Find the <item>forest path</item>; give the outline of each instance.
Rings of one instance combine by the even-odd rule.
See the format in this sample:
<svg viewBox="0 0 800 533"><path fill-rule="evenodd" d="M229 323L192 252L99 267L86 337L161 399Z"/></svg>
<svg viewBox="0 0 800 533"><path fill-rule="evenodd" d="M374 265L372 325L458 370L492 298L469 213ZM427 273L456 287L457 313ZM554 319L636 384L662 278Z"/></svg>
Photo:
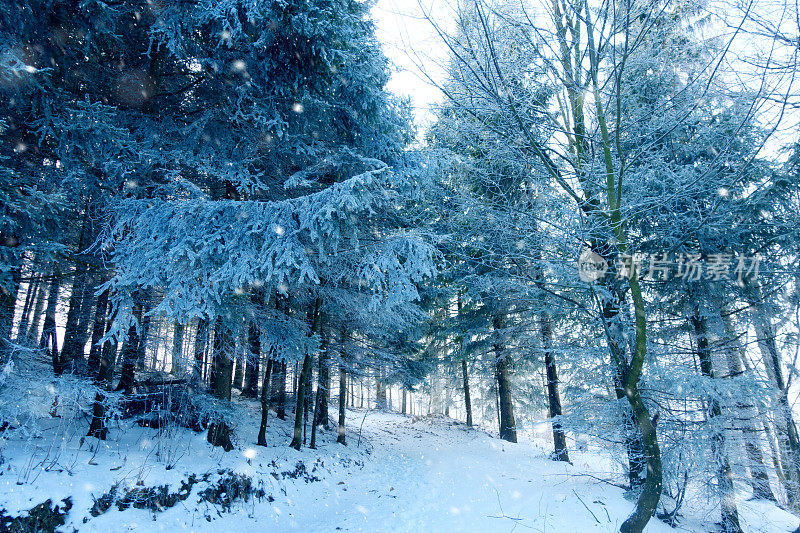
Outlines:
<svg viewBox="0 0 800 533"><path fill-rule="evenodd" d="M316 505L298 505L292 509L292 519L284 525L318 531L510 531L514 530L553 531L616 531L633 506L623 498L621 490L584 475L574 466L549 460L541 448L529 443L511 444L443 418L419 419L386 413L368 412L364 420L361 446L370 452L362 469L351 471L341 484L328 484L318 492ZM348 447L358 447L358 430L365 413L353 411ZM654 524L648 531L674 531L662 524ZM585 473L591 464L582 459Z"/></svg>

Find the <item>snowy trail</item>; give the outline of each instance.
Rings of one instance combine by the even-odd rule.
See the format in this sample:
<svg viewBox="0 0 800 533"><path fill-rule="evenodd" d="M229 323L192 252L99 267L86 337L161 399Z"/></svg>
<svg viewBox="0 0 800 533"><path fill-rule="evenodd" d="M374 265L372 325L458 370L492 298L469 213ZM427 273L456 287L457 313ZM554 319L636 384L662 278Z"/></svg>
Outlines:
<svg viewBox="0 0 800 533"><path fill-rule="evenodd" d="M18 485L13 474L23 469L24 454L6 450L8 456L17 457L0 478L5 483L4 504L13 512L27 509L48 497L56 501L69 495L75 504L65 531L109 532L205 531L217 533L249 531L358 532L509 532L513 531L564 532L614 532L634 506L624 498L622 490L590 476L609 468L608 458L599 453L571 451L573 465L548 460L546 444L527 435L514 445L445 418L420 419L389 413L348 411L348 446L335 444L335 429L321 433L319 450L289 448L289 423L271 419L267 448L252 446L257 428L258 406L252 402L236 402L239 415L239 448L227 454L208 445L203 435L186 431L176 439L185 449L184 459L172 470L152 460L151 449L144 445L154 434L150 429L129 429L115 446L127 450L124 454L104 452L95 455L86 447L69 442L63 458L74 466L70 472L45 471L34 483ZM196 495L156 515L143 509L111 510L94 518L87 514L92 502L117 481L125 479L129 487L139 480L148 487L166 483L175 488L192 473L216 472L222 468L249 475L273 498L236 504L229 513L199 501ZM741 501L738 508L747 533L788 532L797 528L798 519L764 502ZM697 505L676 531L656 519L646 526L649 533L714 531L719 510L703 508L699 497ZM280 475L296 466L301 460L315 479ZM25 443L7 443L12 449Z"/></svg>

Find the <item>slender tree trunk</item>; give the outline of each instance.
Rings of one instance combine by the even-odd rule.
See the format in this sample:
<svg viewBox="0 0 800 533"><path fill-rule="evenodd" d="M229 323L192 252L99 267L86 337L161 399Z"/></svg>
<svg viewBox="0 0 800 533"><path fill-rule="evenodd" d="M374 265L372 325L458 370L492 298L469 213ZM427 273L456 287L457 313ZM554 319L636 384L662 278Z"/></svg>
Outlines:
<svg viewBox="0 0 800 533"><path fill-rule="evenodd" d="M503 318L498 314L493 317L493 326L496 336L494 342L496 379L498 387L500 439L515 443L517 442L516 425L514 416L509 373L509 363L504 344L501 338L501 332L504 327Z"/></svg>
<svg viewBox="0 0 800 533"><path fill-rule="evenodd" d="M122 361L120 377L116 390L128 395L132 394L135 381L135 377L136 363L139 357L141 340L136 323L129 328L127 339L123 345L122 350ZM141 324L142 306L140 303L134 303L133 314L136 319L137 324Z"/></svg>
<svg viewBox="0 0 800 533"><path fill-rule="evenodd" d="M376 409L381 410L386 410L387 404L385 387L383 381L383 370L380 366L376 372L375 378L376 390Z"/></svg>
<svg viewBox="0 0 800 533"><path fill-rule="evenodd" d="M222 400L230 401L231 397L231 390L233 366L233 335L228 325L224 322L222 317L217 317L214 329L213 354L213 363L212 390L215 397Z"/></svg>
<svg viewBox="0 0 800 533"><path fill-rule="evenodd" d="M175 322L173 332L173 341L171 361L171 372L179 376L185 373L183 350L185 327L184 323Z"/></svg>
<svg viewBox="0 0 800 533"><path fill-rule="evenodd" d="M260 399L261 401L261 418L257 442L258 445L267 446L265 434L268 421L270 393L271 391L270 384L270 380L274 364L273 359L269 357L265 370L263 379Z"/></svg>
<svg viewBox="0 0 800 533"><path fill-rule="evenodd" d="M541 313L540 318L540 330L543 344L547 384L549 415L552 421L552 426L554 445L554 459L569 462L569 458L565 433L558 418L563 414L558 388L558 378L555 357L552 347L552 324L551 317L546 313Z"/></svg>
<svg viewBox="0 0 800 533"><path fill-rule="evenodd" d="M106 319L109 297L109 290L107 289L98 296L94 319L90 352L88 360L88 372L91 377L97 377L100 370L102 350L103 346L99 343L106 331Z"/></svg>
<svg viewBox="0 0 800 533"><path fill-rule="evenodd" d="M99 389L93 403L93 415L87 435L103 440L107 438L105 396L101 391L111 389L116 355L116 345L114 341L108 341L100 345L100 339L105 334L109 332L114 318L113 314L106 319L105 313L101 320L105 331L99 334L100 338L94 341L98 334L98 315L96 312L92 344L92 348L99 347L99 364L95 380ZM108 289L100 295L97 310L101 307L101 301L104 297L106 303L102 307L107 310L108 306Z"/></svg>
<svg viewBox="0 0 800 533"><path fill-rule="evenodd" d="M311 354L306 354L303 360L302 369L297 379L297 384L295 416L293 438L289 446L299 450L303 441L303 422L305 417L306 403L308 391L306 389L309 383L312 363L312 358ZM320 306L321 302L318 298L314 303L314 308L310 315L312 326L311 330L313 334L320 332L321 321Z"/></svg>
<svg viewBox="0 0 800 533"><path fill-rule="evenodd" d="M757 426L759 418L759 414L752 404L737 399L736 408L743 423L741 430L750 473L750 484L752 488L754 498L763 499L776 502L777 500L770 486L769 475L758 439L759 430ZM725 337L726 360L729 374L735 376L743 373L740 357L745 354L727 309L723 302L718 299L716 307L719 312L718 316L721 320Z"/></svg>
<svg viewBox="0 0 800 533"><path fill-rule="evenodd" d="M344 445L346 445L346 431L345 427L346 415L347 389L347 375L346 370L343 364L339 364L339 403L338 422L337 443Z"/></svg>
<svg viewBox="0 0 800 533"><path fill-rule="evenodd" d="M284 420L286 419L286 403L287 395L286 386L288 369L286 361L282 361L280 367L280 373L278 382L277 399L277 407L276 414L279 419Z"/></svg>
<svg viewBox="0 0 800 533"><path fill-rule="evenodd" d="M198 321L195 335L194 352L194 356L192 370L192 382L197 385L203 381L203 370L205 362L205 352L209 337L208 322L206 318L200 318Z"/></svg>
<svg viewBox="0 0 800 533"><path fill-rule="evenodd" d="M22 280L21 261L16 259L11 269L11 281L10 285L4 287L0 285L0 350L4 350L6 341L11 341L15 309L20 285ZM3 357L0 362L5 360Z"/></svg>
<svg viewBox="0 0 800 533"><path fill-rule="evenodd" d="M783 461L783 469L786 480L786 488L789 502L792 508L796 510L800 505L800 440L788 397L781 364L781 356L777 346L774 328L764 302L763 294L759 285L748 284L745 291L751 308L752 321L756 334L758 347L761 353L766 371L775 388L775 395L774 402L777 408L775 414L781 433L778 437L778 443Z"/></svg>
<svg viewBox="0 0 800 533"><path fill-rule="evenodd" d="M303 436L303 418L305 406L305 389L307 380L306 377L311 369L311 364L312 360L311 356L307 354L304 358L300 378L298 381L298 391L296 395L296 403L294 427L294 433L290 446L299 450L302 444Z"/></svg>
<svg viewBox="0 0 800 533"><path fill-rule="evenodd" d="M329 429L329 409L330 387L330 354L327 347L320 354L319 359L318 380L317 393L320 397L319 402L319 413L317 417L317 424L321 424L326 430Z"/></svg>
<svg viewBox="0 0 800 533"><path fill-rule="evenodd" d="M248 337L249 353L246 354L245 361L245 378L244 376L245 385L242 394L243 397L254 398L258 395L258 385L260 354L261 347L260 330L255 322L251 322L248 331ZM266 393L266 399L269 400L269 388ZM271 365L271 361L267 365Z"/></svg>
<svg viewBox="0 0 800 533"><path fill-rule="evenodd" d="M48 292L48 300L42 332L42 336L39 344L41 348L45 348L50 353L55 374L60 375L63 371L63 367L59 353L55 318L59 295L60 271L57 265L54 265L52 276Z"/></svg>
<svg viewBox="0 0 800 533"><path fill-rule="evenodd" d="M725 448L724 432L721 430L714 433L712 444L712 452L717 463L719 488L721 493L721 507L723 531L727 533L741 533L742 529L739 521L731 468ZM711 355L709 347L706 318L700 314L699 304L697 305L691 317L691 321L697 345L697 354L700 361L700 368L703 376L710 379L714 379L714 375ZM721 417L721 408L718 401L713 396L707 399L709 406L710 420Z"/></svg>
<svg viewBox="0 0 800 533"><path fill-rule="evenodd" d="M469 427L473 427L472 407L470 393L468 373L468 366L466 360L462 359L461 364L462 368L463 384L466 415L466 422ZM405 388L403 391L403 415L406 408L405 404L406 400L405 395Z"/></svg>
<svg viewBox="0 0 800 533"><path fill-rule="evenodd" d="M29 320L29 326L25 334L26 337L29 343L36 343L39 339L39 328L41 321L41 317L47 297L47 293L42 276L40 276L39 285L39 289L37 292L36 302L33 308L32 314Z"/></svg>
<svg viewBox="0 0 800 533"><path fill-rule="evenodd" d="M41 274L32 275L32 278L28 283L24 305L17 330L16 338L17 342L26 342L29 340L27 336L30 320L31 311L37 299L37 294L40 290L41 284Z"/></svg>
<svg viewBox="0 0 800 533"><path fill-rule="evenodd" d="M79 373L82 365L84 346L79 343L82 337L79 330L79 322L84 293L87 284L88 270L81 256L86 246L86 241L88 237L88 208L86 208L84 214L80 232L77 255L79 259L76 263L70 297L61 355L62 371Z"/></svg>

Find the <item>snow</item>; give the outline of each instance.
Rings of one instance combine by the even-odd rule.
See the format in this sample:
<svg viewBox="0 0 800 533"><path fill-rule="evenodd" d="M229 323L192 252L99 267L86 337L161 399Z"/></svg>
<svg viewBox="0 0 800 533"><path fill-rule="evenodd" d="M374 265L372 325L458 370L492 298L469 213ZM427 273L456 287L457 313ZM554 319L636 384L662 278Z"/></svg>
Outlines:
<svg viewBox="0 0 800 533"><path fill-rule="evenodd" d="M289 449L290 424L271 416L266 447L254 446L260 409L257 402L236 399L233 407L239 446L229 454L206 443L204 435L181 429L169 434L137 426L111 427L111 438L105 443L88 438L80 442L86 427L72 428L74 436L63 439L63 427L58 418L35 439L25 440L7 431L3 443L0 503L13 516L45 500L72 497L73 507L64 531L204 531L224 532L260 529L268 531L510 531L571 532L616 531L633 507L621 489L599 479L613 467L610 458L594 451L572 451L573 465L548 460L548 443L524 431L518 444L504 442L485 432L442 417L413 417L374 411L348 410L348 446L337 445L335 428L321 433L319 449ZM174 492L190 474L212 473L210 481L218 480L221 468L248 475L274 499L235 503L230 514L196 497L205 484L197 484L188 499L160 513L131 508L120 512L116 507L95 518L88 513L92 503L118 481L127 487L169 484ZM746 532L792 531L799 519L765 502L739 501L739 510ZM712 505L716 498L700 499L680 525L682 531L713 531L719 515ZM299 460L318 481L281 475L294 469ZM645 530L652 533L676 531L658 520L652 520Z"/></svg>

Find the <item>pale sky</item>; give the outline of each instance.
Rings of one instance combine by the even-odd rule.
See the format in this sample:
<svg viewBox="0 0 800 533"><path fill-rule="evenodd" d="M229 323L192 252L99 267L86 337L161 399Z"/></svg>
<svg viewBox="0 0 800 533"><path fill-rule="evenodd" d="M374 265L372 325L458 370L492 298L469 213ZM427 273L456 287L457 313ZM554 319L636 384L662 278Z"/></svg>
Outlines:
<svg viewBox="0 0 800 533"><path fill-rule="evenodd" d="M442 101L443 94L426 78L426 74L438 82L444 78L444 72L441 66L447 57L447 52L434 28L424 17L424 13L432 13L438 22L452 20L452 9L448 7L447 0L379 0L372 11L377 29L377 36L383 45L384 52L393 64L392 77L387 89L396 94L410 97L415 110L415 122L422 130L431 120L430 109L433 104Z"/></svg>

